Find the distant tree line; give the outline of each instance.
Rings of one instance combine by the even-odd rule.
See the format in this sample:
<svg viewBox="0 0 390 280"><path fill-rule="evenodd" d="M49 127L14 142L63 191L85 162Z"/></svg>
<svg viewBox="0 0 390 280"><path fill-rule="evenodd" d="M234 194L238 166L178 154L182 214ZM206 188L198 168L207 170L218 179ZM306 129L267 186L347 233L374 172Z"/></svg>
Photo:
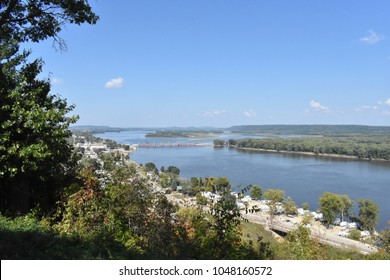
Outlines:
<svg viewBox="0 0 390 280"><path fill-rule="evenodd" d="M247 133L281 135L315 135L338 136L368 135L390 135L390 126L375 126L353 125L245 125L241 126L234 126L230 128L230 131L234 133Z"/></svg>
<svg viewBox="0 0 390 280"><path fill-rule="evenodd" d="M215 143L217 146L221 146L225 145L230 147L241 148L249 148L280 151L301 152L310 152L316 154L328 154L352 156L362 159L379 159L390 160L390 137L377 135L367 136L352 136L338 137L334 136L326 137L285 138L246 139L232 140L227 141L225 144Z"/></svg>

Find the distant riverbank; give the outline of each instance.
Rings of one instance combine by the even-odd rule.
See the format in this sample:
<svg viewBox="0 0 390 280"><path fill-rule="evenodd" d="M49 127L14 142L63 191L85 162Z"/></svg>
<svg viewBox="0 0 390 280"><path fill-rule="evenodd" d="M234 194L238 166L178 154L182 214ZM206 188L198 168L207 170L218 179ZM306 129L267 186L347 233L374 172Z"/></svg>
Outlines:
<svg viewBox="0 0 390 280"><path fill-rule="evenodd" d="M256 151L261 152L275 153L288 154L302 155L311 156L316 156L332 158L348 159L355 160L371 161L388 162L390 163L390 160L381 159L369 158L360 158L356 156L343 155L335 154L317 153L311 152L291 151L283 150L263 149L261 148L255 148L237 147L232 145L228 147L231 148L238 150Z"/></svg>

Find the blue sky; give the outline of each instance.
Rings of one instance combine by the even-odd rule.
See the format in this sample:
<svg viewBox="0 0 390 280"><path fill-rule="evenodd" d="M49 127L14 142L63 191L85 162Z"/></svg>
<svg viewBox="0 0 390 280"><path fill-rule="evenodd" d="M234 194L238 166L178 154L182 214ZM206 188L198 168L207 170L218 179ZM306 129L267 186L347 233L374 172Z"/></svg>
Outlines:
<svg viewBox="0 0 390 280"><path fill-rule="evenodd" d="M390 125L390 1L386 0L297 0L293 1L269 0L189 0L183 1L167 0L163 1L151 0L93 0L89 2L101 19L96 26L68 26L60 35L68 43L68 50L60 54L51 47L52 41L29 45L33 50L32 57L42 57L45 62L43 77L51 77L53 85L52 91L76 105L74 112L80 116L78 124L105 125L127 127L207 126L224 127L242 124L349 124Z"/></svg>

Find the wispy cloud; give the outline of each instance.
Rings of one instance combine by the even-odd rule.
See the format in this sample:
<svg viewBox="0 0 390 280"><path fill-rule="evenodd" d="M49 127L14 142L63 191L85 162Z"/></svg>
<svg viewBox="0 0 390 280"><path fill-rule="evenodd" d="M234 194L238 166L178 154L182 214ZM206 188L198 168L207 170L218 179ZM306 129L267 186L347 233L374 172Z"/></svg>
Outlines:
<svg viewBox="0 0 390 280"><path fill-rule="evenodd" d="M375 106L365 105L366 106L361 106L354 109L355 111L360 112L367 111L371 111L376 110L380 108L379 106Z"/></svg>
<svg viewBox="0 0 390 280"><path fill-rule="evenodd" d="M54 77L55 78L51 79L51 84L54 85L60 85L64 83L63 79Z"/></svg>
<svg viewBox="0 0 390 280"><path fill-rule="evenodd" d="M105 87L108 88L120 88L122 87L124 83L124 79L121 77L117 77L119 78L114 78L105 83Z"/></svg>
<svg viewBox="0 0 390 280"><path fill-rule="evenodd" d="M315 110L318 111L325 111L329 110L329 108L320 104L319 102L313 100L311 101L310 102L310 107Z"/></svg>
<svg viewBox="0 0 390 280"><path fill-rule="evenodd" d="M366 105L355 108L353 109L357 112L358 112L377 111L382 110L381 114L383 115L387 115L389 114L388 107L390 107L390 98L387 99L383 101L376 101L378 102L374 105Z"/></svg>
<svg viewBox="0 0 390 280"><path fill-rule="evenodd" d="M203 116L206 117L212 117L222 115L226 113L226 111L224 110L213 110L211 111L207 111L203 113Z"/></svg>
<svg viewBox="0 0 390 280"><path fill-rule="evenodd" d="M256 117L257 113L252 110L247 110L249 111L244 111L243 113L246 117L251 118L252 118Z"/></svg>
<svg viewBox="0 0 390 280"><path fill-rule="evenodd" d="M360 41L365 44L372 45L372 44L376 44L385 39L385 36L377 33L372 30L370 30L368 35L364 37L360 38Z"/></svg>

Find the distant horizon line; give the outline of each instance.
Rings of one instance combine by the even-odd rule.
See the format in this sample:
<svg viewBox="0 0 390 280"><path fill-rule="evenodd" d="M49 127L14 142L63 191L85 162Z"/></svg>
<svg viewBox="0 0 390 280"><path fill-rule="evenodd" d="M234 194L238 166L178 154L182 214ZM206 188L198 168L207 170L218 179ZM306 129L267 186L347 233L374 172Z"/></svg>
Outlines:
<svg viewBox="0 0 390 280"><path fill-rule="evenodd" d="M197 126L192 125L186 126L123 126L101 125L79 124L70 125L70 128L75 127L101 127L121 129L125 129L148 128L156 128L160 129L167 128L214 128L223 129L235 127L239 127L268 126L351 126L372 127L390 127L390 125L377 125L355 124L247 124L233 125L224 127L214 126L201 126L203 125Z"/></svg>

